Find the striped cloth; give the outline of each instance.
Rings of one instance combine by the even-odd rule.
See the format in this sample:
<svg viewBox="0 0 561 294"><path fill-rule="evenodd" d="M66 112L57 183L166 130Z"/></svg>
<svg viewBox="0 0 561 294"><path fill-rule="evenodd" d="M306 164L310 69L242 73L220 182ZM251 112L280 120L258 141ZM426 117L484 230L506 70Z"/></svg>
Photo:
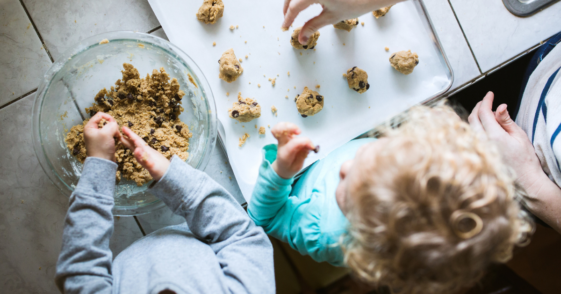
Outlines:
<svg viewBox="0 0 561 294"><path fill-rule="evenodd" d="M559 162L561 158L561 46L556 46L538 66L532 74L524 92L516 122L526 133L532 142L537 155L545 172L551 180L561 187L561 170Z"/></svg>

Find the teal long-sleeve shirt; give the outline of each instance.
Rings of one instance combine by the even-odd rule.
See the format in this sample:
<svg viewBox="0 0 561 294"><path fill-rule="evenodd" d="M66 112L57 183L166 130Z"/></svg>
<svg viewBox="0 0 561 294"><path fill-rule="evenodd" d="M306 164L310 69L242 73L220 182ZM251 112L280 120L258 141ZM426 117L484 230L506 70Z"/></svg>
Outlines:
<svg viewBox="0 0 561 294"><path fill-rule="evenodd" d="M325 261L336 266L344 266L343 256L339 243L341 235L346 232L349 223L336 202L335 192L340 180L339 175L340 167L345 161L353 159L359 147L376 139L366 138L351 141L334 151L325 158L313 164L300 178L293 186L294 178L284 179L277 175L271 166L277 156L277 144L266 145L263 149L263 161L260 167L259 176L248 207L249 216L258 226L262 226L266 233L282 241L287 242L290 246L304 255L309 255L316 261L321 262Z"/></svg>

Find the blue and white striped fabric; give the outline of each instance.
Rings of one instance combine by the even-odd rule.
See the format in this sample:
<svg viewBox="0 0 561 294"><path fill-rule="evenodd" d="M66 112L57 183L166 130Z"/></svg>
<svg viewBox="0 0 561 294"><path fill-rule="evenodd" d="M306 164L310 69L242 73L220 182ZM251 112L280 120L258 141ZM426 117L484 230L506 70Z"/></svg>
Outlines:
<svg viewBox="0 0 561 294"><path fill-rule="evenodd" d="M556 46L539 65L531 76L529 80L521 102L520 110L516 119L516 123L524 130L532 142L543 169L546 173L557 185L561 187L561 101L561 46Z"/></svg>

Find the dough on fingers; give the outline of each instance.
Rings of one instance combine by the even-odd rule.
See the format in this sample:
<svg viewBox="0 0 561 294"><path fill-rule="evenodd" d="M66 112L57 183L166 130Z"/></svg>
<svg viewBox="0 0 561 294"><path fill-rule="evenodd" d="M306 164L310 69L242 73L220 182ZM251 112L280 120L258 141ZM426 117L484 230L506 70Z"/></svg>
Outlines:
<svg viewBox="0 0 561 294"><path fill-rule="evenodd" d="M233 49L229 49L224 52L220 59L218 60L219 64L219 78L229 83L235 81L243 73L243 69L238 59L237 59Z"/></svg>
<svg viewBox="0 0 561 294"><path fill-rule="evenodd" d="M336 29L338 29L345 30L349 32L359 24L359 19L357 18L353 19L349 19L341 21L333 25Z"/></svg>
<svg viewBox="0 0 561 294"><path fill-rule="evenodd" d="M223 16L224 9L224 5L222 0L204 0L203 4L199 9L196 15L197 19L207 24L215 24L219 18Z"/></svg>
<svg viewBox="0 0 561 294"><path fill-rule="evenodd" d="M377 19L386 15L389 11L393 5L379 9L375 11L373 11L373 14L376 18Z"/></svg>
<svg viewBox="0 0 561 294"><path fill-rule="evenodd" d="M391 66L403 74L408 75L412 73L414 69L419 63L419 58L417 54L411 52L411 50L406 51L402 51L394 53L389 59Z"/></svg>
<svg viewBox="0 0 561 294"><path fill-rule="evenodd" d="M291 38L290 42L293 47L297 49L314 49L317 44L318 39L320 35L321 34L317 31L309 37L308 43L306 44L302 44L298 41L298 37L302 28L303 27L299 27L294 30L291 36Z"/></svg>

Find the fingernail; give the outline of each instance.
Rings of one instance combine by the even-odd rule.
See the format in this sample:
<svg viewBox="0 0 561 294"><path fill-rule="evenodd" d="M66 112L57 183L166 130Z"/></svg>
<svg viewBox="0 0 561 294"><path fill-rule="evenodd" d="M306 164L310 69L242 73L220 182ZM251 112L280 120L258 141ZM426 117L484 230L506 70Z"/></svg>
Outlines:
<svg viewBox="0 0 561 294"><path fill-rule="evenodd" d="M303 35L302 39L305 45L306 44L308 43L308 37L304 36Z"/></svg>

